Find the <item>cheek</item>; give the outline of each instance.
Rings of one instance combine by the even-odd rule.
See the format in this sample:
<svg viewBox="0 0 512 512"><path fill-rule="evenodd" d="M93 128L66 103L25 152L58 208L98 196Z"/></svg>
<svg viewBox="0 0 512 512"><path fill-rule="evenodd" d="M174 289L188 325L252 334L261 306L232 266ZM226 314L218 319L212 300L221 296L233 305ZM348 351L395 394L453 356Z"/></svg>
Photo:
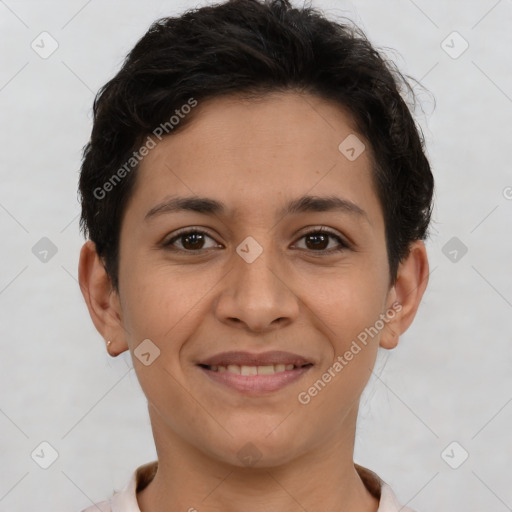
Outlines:
<svg viewBox="0 0 512 512"><path fill-rule="evenodd" d="M124 297L126 302L123 311L129 346L138 380L147 400L163 415L172 410L174 416L190 417L191 404L187 401L186 384L180 364L180 352L198 325L198 314L205 314L199 311L201 294L196 287L187 288L187 293L183 287L184 278L165 276L166 272L152 270L147 266L143 272L133 272L126 282ZM144 351L150 353L148 364L137 355L143 352L139 347L142 341L149 339L152 344ZM172 418L166 416L165 420L169 425L174 424Z"/></svg>
<svg viewBox="0 0 512 512"><path fill-rule="evenodd" d="M176 352L179 348L181 339L186 339L189 334L190 324L195 315L194 304L194 295L183 293L183 290L171 283L167 285L162 280L152 283L150 279L145 279L132 291L131 296L127 297L129 304L126 310L125 325L129 338L128 342L131 349L135 349L140 342L145 339L150 339L158 346L163 355Z"/></svg>
<svg viewBox="0 0 512 512"><path fill-rule="evenodd" d="M325 280L322 291L311 296L313 302L311 306L325 322L329 328L329 337L334 339L336 347L341 349L353 338L366 328L374 324L379 318L386 297L385 282L384 278L377 273L369 271L367 267L360 270L352 268L345 273Z"/></svg>
<svg viewBox="0 0 512 512"><path fill-rule="evenodd" d="M371 288L364 289L360 286L353 288L345 282L345 287L341 282L338 286L336 294L329 303L324 303L322 319L326 326L323 330L330 343L328 359L324 360L318 374L306 385L311 386L303 390L311 399L311 413L317 409L319 415L330 425L343 420L345 413L351 409L361 395L369 379L377 357L379 334L370 329L379 318L381 311L381 298L372 293Z"/></svg>
<svg viewBox="0 0 512 512"><path fill-rule="evenodd" d="M141 251L137 254L125 261L124 272L119 272L122 279L123 313L126 327L132 337L132 342L138 343L142 339L147 338L154 339L156 343L172 340L190 323L190 318L195 316L199 310L207 292L215 286L215 278L208 273L192 267L185 269L164 261L156 262Z"/></svg>
<svg viewBox="0 0 512 512"><path fill-rule="evenodd" d="M352 269L346 275L330 280L323 292L311 300L317 301L311 307L323 322L322 329L330 344L329 359L323 362L320 379L327 385L319 402L327 401L333 409L334 416L347 408L360 395L369 379L377 356L381 324L379 320L385 298L385 279L377 279L378 275L368 271L358 272Z"/></svg>

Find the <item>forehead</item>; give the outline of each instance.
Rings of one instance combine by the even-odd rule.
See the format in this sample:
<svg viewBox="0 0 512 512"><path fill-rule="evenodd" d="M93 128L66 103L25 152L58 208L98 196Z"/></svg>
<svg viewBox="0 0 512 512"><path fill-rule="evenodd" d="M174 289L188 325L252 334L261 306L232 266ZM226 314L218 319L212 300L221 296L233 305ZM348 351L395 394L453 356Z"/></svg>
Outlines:
<svg viewBox="0 0 512 512"><path fill-rule="evenodd" d="M193 111L193 118L183 128L159 142L142 161L137 172L135 200L151 208L171 195L213 197L228 205L231 211L238 216L270 209L281 210L283 203L306 194L318 196L337 195L359 205L371 215L379 215L380 210L374 190L369 145L355 130L353 120L343 107L315 96L295 93L277 93L254 100L246 100L230 96L211 99L199 104Z"/></svg>

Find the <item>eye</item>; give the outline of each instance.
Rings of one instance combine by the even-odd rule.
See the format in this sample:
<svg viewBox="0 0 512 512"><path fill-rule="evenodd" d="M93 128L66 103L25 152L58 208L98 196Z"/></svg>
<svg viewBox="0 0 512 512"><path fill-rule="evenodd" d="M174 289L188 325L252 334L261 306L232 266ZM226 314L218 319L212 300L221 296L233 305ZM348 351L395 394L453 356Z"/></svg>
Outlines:
<svg viewBox="0 0 512 512"><path fill-rule="evenodd" d="M314 252L324 252L329 253L341 251L349 248L349 247L340 236L333 232L324 228L318 228L304 234L299 240L305 240L306 250L311 250ZM331 240L336 241L339 245L328 248Z"/></svg>
<svg viewBox="0 0 512 512"><path fill-rule="evenodd" d="M205 232L195 229L190 229L179 233L164 243L164 247L179 250L183 252L195 252L219 246L215 240ZM205 247L205 243L207 239L211 239L214 243L208 247ZM182 245L174 248L176 242Z"/></svg>
<svg viewBox="0 0 512 512"><path fill-rule="evenodd" d="M163 243L164 247L173 250L184 252L198 252L209 249L222 247L207 232L197 229L188 229L180 232L167 241ZM300 239L305 241L305 247L298 247L302 249L320 253L331 253L341 251L349 248L349 245L336 233L322 227L310 231L302 235ZM329 247L331 241L338 242L334 247ZM205 245L208 239L211 241L209 246Z"/></svg>

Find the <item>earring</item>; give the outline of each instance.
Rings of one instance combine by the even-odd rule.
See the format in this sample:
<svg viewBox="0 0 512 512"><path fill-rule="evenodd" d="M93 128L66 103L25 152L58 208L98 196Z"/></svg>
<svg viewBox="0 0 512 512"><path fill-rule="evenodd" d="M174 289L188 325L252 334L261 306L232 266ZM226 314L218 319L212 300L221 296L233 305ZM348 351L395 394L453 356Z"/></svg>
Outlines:
<svg viewBox="0 0 512 512"><path fill-rule="evenodd" d="M111 340L108 340L107 343L107 347L110 346L111 342Z"/></svg>

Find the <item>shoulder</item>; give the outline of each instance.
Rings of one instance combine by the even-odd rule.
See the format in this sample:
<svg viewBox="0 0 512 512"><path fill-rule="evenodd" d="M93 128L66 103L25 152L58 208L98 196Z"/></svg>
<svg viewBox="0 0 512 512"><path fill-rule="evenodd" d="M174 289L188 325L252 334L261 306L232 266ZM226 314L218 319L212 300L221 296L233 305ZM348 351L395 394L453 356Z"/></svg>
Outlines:
<svg viewBox="0 0 512 512"><path fill-rule="evenodd" d="M379 508L377 512L416 512L416 511L406 506L402 506L393 490L388 484L384 482L381 489L381 495Z"/></svg>
<svg viewBox="0 0 512 512"><path fill-rule="evenodd" d="M132 474L129 481L121 491L115 492L111 498L94 504L80 512L140 512L137 500L137 491L143 489L153 478L156 473L158 465L158 461L153 461L138 467Z"/></svg>
<svg viewBox="0 0 512 512"><path fill-rule="evenodd" d="M374 496L379 499L379 507L377 512L417 512L412 509L401 504L398 499L392 488L374 472L362 466L355 464L356 469L361 479L370 493Z"/></svg>
<svg viewBox="0 0 512 512"><path fill-rule="evenodd" d="M81 512L112 512L112 509L110 500L106 500L108 501L103 501L99 503L94 504L87 508L82 510Z"/></svg>

